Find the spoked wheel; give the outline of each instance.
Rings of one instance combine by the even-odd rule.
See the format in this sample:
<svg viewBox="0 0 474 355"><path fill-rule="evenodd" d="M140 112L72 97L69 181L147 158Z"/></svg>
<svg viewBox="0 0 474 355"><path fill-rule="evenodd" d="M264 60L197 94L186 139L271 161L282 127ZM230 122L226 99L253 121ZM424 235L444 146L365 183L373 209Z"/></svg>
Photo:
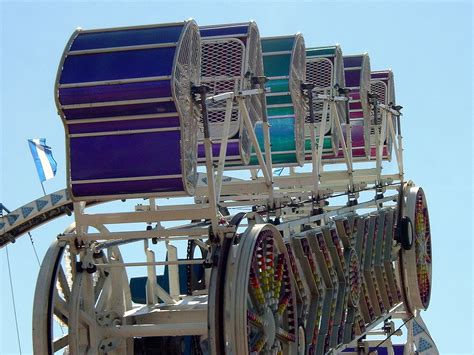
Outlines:
<svg viewBox="0 0 474 355"><path fill-rule="evenodd" d="M133 352L131 345L119 340L104 336L101 330L121 322L124 312L132 307L127 276L123 267L100 268L88 270L81 270L76 256L70 252L68 244L64 241L56 240L49 248L42 263L37 282L33 308L33 346L35 354L53 354L57 353L76 354L95 353L107 351L111 354L129 354ZM122 262L118 247L112 246L94 255L94 262L101 265ZM74 227L70 227L64 233L70 233L74 231Z"/></svg>
<svg viewBox="0 0 474 355"><path fill-rule="evenodd" d="M225 350L226 354L297 354L298 344L296 302L293 277L291 271L287 252L279 231L271 225L265 224L257 224L247 230L241 237L239 245L233 245L228 258L224 300Z"/></svg>
<svg viewBox="0 0 474 355"><path fill-rule="evenodd" d="M205 269L202 264L190 264L186 266L187 282L187 291L189 295L192 295L194 291L198 291L205 290L207 286L206 285ZM187 252L187 260L202 259L206 259L209 249L209 247L204 241L192 239L188 241Z"/></svg>
<svg viewBox="0 0 474 355"><path fill-rule="evenodd" d="M432 261L431 238L429 217L426 199L422 188L418 187L410 187L407 194L405 215L411 222L413 230L413 247L409 250L402 250L403 269L402 274L404 281L406 298L411 310L418 309L427 309L429 305L431 291L432 267Z"/></svg>

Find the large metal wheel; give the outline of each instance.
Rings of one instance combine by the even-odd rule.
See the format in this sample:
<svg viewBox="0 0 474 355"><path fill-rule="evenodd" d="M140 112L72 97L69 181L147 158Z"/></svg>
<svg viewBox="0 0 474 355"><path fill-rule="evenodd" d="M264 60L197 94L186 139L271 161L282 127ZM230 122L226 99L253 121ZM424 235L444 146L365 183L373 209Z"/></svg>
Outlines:
<svg viewBox="0 0 474 355"><path fill-rule="evenodd" d="M418 309L427 309L429 305L431 292L432 268L432 261L431 238L429 217L426 199L422 187L410 187L406 189L406 205L404 211L404 215L411 223L413 239L413 246L408 250L402 250L402 266L401 274L404 284L406 301L411 311Z"/></svg>
<svg viewBox="0 0 474 355"><path fill-rule="evenodd" d="M242 355L249 354L297 354L298 344L296 302L294 283L287 252L279 231L271 225L265 224L258 224L251 227L242 235L238 244L232 246L228 256L225 288L224 307L225 353Z"/></svg>
<svg viewBox="0 0 474 355"><path fill-rule="evenodd" d="M101 330L122 320L123 313L132 307L127 275L122 267L99 268L87 270L82 270L78 261L78 256L72 253L67 242L55 240L48 250L42 263L37 281L33 309L33 346L35 354L53 354L57 353L78 354L105 352L112 354L128 354L133 353L132 343L106 337L102 334ZM94 255L94 262L102 264L123 263L118 246L112 246ZM69 234L75 230L73 225L64 232Z"/></svg>

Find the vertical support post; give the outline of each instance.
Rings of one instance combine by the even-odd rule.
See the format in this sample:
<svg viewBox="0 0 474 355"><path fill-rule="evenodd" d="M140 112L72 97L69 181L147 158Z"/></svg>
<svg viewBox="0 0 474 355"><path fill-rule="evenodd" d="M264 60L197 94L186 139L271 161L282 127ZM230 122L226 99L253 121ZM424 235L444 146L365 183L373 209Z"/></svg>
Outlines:
<svg viewBox="0 0 474 355"><path fill-rule="evenodd" d="M179 271L179 267L177 263L173 263L168 265L169 288L170 292L170 296L175 300L179 300L180 292ZM166 246L168 254L168 261L176 262L178 261L177 248L171 244L166 240Z"/></svg>
<svg viewBox="0 0 474 355"><path fill-rule="evenodd" d="M397 133L398 148L400 160L401 171L400 173L402 177L402 182L403 180L404 173L403 158L403 143L402 145L403 138L401 129L401 125L400 118L401 114L400 111L402 107L400 106L390 108L397 112Z"/></svg>
<svg viewBox="0 0 474 355"><path fill-rule="evenodd" d="M83 224L82 220L82 216L84 211L85 206L85 202L81 201L82 202L74 202L73 204L73 208L74 218L76 226L76 234L80 235L84 235L84 234L87 230L88 226Z"/></svg>
<svg viewBox="0 0 474 355"><path fill-rule="evenodd" d="M269 80L264 76L259 76L257 77L252 77L252 83L258 85L261 92L259 93L262 104L262 113L261 111L262 119L262 123L264 143L265 155L265 162L266 166L269 176L270 181L273 182L272 157L271 147L270 130L270 126L267 115L266 108L265 83ZM273 188L269 188L269 205L274 208Z"/></svg>
<svg viewBox="0 0 474 355"><path fill-rule="evenodd" d="M375 131L375 139L376 161L376 167L377 181L376 185L379 186L381 185L381 176L382 162L381 164L382 159L381 152L379 148L381 139L379 130L380 124L379 120L378 103L378 94L369 94L369 95L373 109L374 120L373 124ZM371 155L371 148L369 143L369 152Z"/></svg>
<svg viewBox="0 0 474 355"><path fill-rule="evenodd" d="M220 203L219 202L222 185L222 179L225 162L228 141L228 137L230 128L231 117L233 106L233 102L234 96L233 94L228 98L226 100L226 108L224 124L222 137L221 142L217 174L215 183L216 185L215 190L216 200L216 204Z"/></svg>
<svg viewBox="0 0 474 355"><path fill-rule="evenodd" d="M144 250L146 255L146 259L147 263L150 263L147 267L147 272L146 295L146 301L147 305L154 305L157 299L157 296L155 292L156 288L156 271L155 266L151 264L155 262L155 255L152 250L148 248L148 241L146 238L144 241Z"/></svg>
<svg viewBox="0 0 474 355"><path fill-rule="evenodd" d="M336 128L340 137L341 147L344 157L346 164L349 177L349 192L354 192L353 170L352 153L351 130L351 126L349 118L347 118L346 123L346 137L344 135L341 124L339 119L336 118L334 121L336 124ZM336 113L335 101L331 102L332 108ZM346 139L348 140L348 145L346 145Z"/></svg>
<svg viewBox="0 0 474 355"><path fill-rule="evenodd" d="M413 319L411 319L406 323L407 331L407 341L405 346L404 353L405 355L405 353L409 355L414 355L414 344L413 325Z"/></svg>
<svg viewBox="0 0 474 355"><path fill-rule="evenodd" d="M239 108L241 111L243 120L245 124L251 139L253 146L254 144L256 154L263 174L267 185L271 190L273 182L272 177L269 172L261 150L258 143L253 127L252 127L248 111L242 97L238 97L239 104Z"/></svg>
<svg viewBox="0 0 474 355"><path fill-rule="evenodd" d="M206 99L206 95L209 90L207 86L202 85L193 87L193 91L198 94L200 99L203 122L204 136L204 142L206 161L206 169L208 185L208 191L209 207L213 213L213 217L211 221L213 232L217 236L218 221L217 223L217 208L215 188L214 177L213 161L212 152L212 143L210 137L209 123L208 119Z"/></svg>
<svg viewBox="0 0 474 355"><path fill-rule="evenodd" d="M316 160L317 164L316 166L317 168L316 174L317 174L318 183L316 192L316 196L319 197L319 185L321 177L322 167L322 155L324 148L324 139L326 127L326 119L328 112L330 104L329 100L325 99L323 103L322 117L319 129L319 133L318 140Z"/></svg>
<svg viewBox="0 0 474 355"><path fill-rule="evenodd" d="M321 145L321 139L318 143L316 146L316 123L314 117L314 113L313 94L314 84L310 83L301 83L301 88L308 98L309 118L309 122L311 125L310 140L311 138L311 162L313 169L313 187L314 193L318 198L319 192L319 182L320 178L319 167L318 152ZM324 116L324 108L323 110L323 118ZM321 138L321 134L318 136ZM321 118L321 123L323 120Z"/></svg>

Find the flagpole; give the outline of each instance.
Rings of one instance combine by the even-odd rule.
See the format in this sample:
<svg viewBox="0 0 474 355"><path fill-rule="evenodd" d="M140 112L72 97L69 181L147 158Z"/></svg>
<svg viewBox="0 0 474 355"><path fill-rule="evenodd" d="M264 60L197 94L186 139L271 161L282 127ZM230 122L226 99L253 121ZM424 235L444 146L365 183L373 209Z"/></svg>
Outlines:
<svg viewBox="0 0 474 355"><path fill-rule="evenodd" d="M45 197L46 195L46 194L44 186L42 181L40 181L40 182L42 189L42 190L44 194Z"/></svg>

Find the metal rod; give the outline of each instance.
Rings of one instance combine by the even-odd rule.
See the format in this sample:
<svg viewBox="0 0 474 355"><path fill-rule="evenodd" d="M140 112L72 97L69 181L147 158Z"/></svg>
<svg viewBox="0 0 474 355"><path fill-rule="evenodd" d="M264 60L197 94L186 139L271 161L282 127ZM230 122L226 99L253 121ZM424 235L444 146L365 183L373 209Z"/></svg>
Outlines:
<svg viewBox="0 0 474 355"><path fill-rule="evenodd" d="M196 88L200 96L203 123L204 133L204 143L206 159L206 170L208 182L209 210L210 209L212 229L217 236L217 230L218 226L217 219L217 212L218 212L216 200L216 195L214 179L214 173L212 151L212 143L210 137L210 133L209 124L206 101L206 95L209 90L207 86L202 85Z"/></svg>
<svg viewBox="0 0 474 355"><path fill-rule="evenodd" d="M243 98L239 97L239 106L242 112L242 117L255 149L256 154L263 174L266 182L267 186L271 188L272 186L272 180L267 168L266 164L255 134L254 128L251 123L248 111L243 100Z"/></svg>
<svg viewBox="0 0 474 355"><path fill-rule="evenodd" d="M108 263L107 264L101 263L95 264L95 266L102 268L128 267L157 266L182 265L186 265L203 264L206 259L193 259L191 260L178 260L160 261L162 262L156 261L141 262L123 263L112 263L114 264Z"/></svg>
<svg viewBox="0 0 474 355"><path fill-rule="evenodd" d="M181 323L177 324L157 324L135 325L122 325L114 327L106 327L101 330L106 336L111 337L130 338L135 337L178 336L201 335L207 335L207 323Z"/></svg>

